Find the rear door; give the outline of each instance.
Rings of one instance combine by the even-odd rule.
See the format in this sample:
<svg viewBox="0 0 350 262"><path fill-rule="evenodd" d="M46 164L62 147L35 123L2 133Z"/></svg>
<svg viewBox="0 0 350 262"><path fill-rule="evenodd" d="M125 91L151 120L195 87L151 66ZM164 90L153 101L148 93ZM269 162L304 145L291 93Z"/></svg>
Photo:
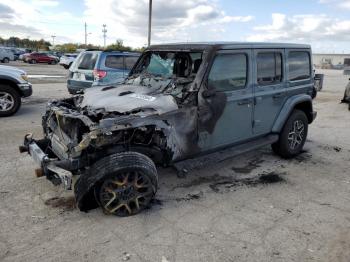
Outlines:
<svg viewBox="0 0 350 262"><path fill-rule="evenodd" d="M284 49L273 50L265 49L256 49L254 52L255 63L254 68L254 78L255 82L254 87L254 96L255 94L254 104L253 131L255 135L262 135L270 133L273 125L286 99L286 94L285 65L285 58Z"/></svg>
<svg viewBox="0 0 350 262"><path fill-rule="evenodd" d="M80 88L86 88L91 87L92 84L94 80L93 70L95 69L96 62L98 58L99 54L99 52L85 52L80 54L70 69L70 75L68 81L68 85L69 85L73 88L79 89Z"/></svg>
<svg viewBox="0 0 350 262"><path fill-rule="evenodd" d="M126 56L125 59L125 66L124 77L127 77L130 71L133 67L137 61L139 57L139 55L133 55L131 56Z"/></svg>
<svg viewBox="0 0 350 262"><path fill-rule="evenodd" d="M207 83L208 87L215 90L215 94L212 96L200 101L199 108L212 111L211 118L205 121L205 116L201 117L199 125L199 143L203 150L211 150L217 148L223 147L249 139L252 135L252 119L253 97L253 88L250 81L252 76L251 63L251 50L231 50L219 51L216 56L210 70Z"/></svg>
<svg viewBox="0 0 350 262"><path fill-rule="evenodd" d="M97 67L99 69L97 70L105 71L106 73L105 77L98 79L94 79L96 80L94 84L103 84L101 85L109 84L113 84L122 82L124 80L125 60L124 55L120 53L103 53L103 54Z"/></svg>

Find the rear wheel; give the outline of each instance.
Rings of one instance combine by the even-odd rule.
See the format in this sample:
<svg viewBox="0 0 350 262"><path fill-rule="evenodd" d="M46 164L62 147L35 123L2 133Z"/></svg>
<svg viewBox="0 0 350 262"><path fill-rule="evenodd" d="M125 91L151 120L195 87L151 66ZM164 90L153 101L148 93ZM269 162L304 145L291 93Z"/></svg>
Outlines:
<svg viewBox="0 0 350 262"><path fill-rule="evenodd" d="M9 58L5 57L2 61L4 63L9 63L10 59L9 61Z"/></svg>
<svg viewBox="0 0 350 262"><path fill-rule="evenodd" d="M10 86L4 85L0 85L0 117L3 117L10 116L16 113L20 107L21 103L21 98L19 94L15 89Z"/></svg>
<svg viewBox="0 0 350 262"><path fill-rule="evenodd" d="M272 144L272 148L275 153L285 158L291 158L299 154L302 150L305 143L308 131L308 120L304 112L300 110L294 110L286 122L280 134L279 140L276 143Z"/></svg>
<svg viewBox="0 0 350 262"><path fill-rule="evenodd" d="M97 201L105 213L120 216L127 216L134 215L138 213L149 206L157 190L158 180L157 172L154 163L146 156L142 154L134 152L125 152L109 156L98 161L93 167L93 172L105 172L104 177L94 189L95 197Z"/></svg>

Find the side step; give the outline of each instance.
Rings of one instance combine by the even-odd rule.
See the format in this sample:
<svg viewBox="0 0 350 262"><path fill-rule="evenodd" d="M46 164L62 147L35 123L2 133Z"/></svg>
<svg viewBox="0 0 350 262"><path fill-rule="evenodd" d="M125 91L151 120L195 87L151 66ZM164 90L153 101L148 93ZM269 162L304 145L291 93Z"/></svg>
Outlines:
<svg viewBox="0 0 350 262"><path fill-rule="evenodd" d="M178 162L173 165L177 171L179 176L184 176L188 172L195 169L199 169L208 166L224 161L233 157L253 150L273 143L277 141L279 137L278 135L268 135L268 136L260 138L256 140L251 141L241 144L222 150L190 159L188 159Z"/></svg>

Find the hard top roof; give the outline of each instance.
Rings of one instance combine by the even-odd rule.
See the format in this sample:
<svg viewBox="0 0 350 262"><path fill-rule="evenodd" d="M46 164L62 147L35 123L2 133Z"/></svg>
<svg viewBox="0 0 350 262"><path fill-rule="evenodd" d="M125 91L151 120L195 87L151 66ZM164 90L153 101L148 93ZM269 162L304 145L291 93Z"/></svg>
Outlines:
<svg viewBox="0 0 350 262"><path fill-rule="evenodd" d="M283 43L277 43L243 42L189 42L187 43L175 43L159 44L150 46L147 50L157 50L162 49L167 50L165 49L172 50L201 50L209 48L224 49L231 49L254 48L266 48L275 49L279 48L300 49L310 49L312 46L305 44Z"/></svg>

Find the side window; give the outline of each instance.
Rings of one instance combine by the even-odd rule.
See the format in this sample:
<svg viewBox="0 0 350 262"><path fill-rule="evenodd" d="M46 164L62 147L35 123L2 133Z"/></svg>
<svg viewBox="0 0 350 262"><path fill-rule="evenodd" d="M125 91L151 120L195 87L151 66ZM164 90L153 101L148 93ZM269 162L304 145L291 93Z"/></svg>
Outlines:
<svg viewBox="0 0 350 262"><path fill-rule="evenodd" d="M125 66L127 70L131 70L134 65L138 59L138 57L134 56L128 56L130 57L125 57Z"/></svg>
<svg viewBox="0 0 350 262"><path fill-rule="evenodd" d="M257 81L259 85L269 85L278 83L282 82L282 71L283 73L282 66L282 54L280 53L275 52L272 52L268 53L259 53L257 57Z"/></svg>
<svg viewBox="0 0 350 262"><path fill-rule="evenodd" d="M117 55L119 56L113 55L107 55L105 61L105 66L110 68L122 70L124 69L124 56Z"/></svg>
<svg viewBox="0 0 350 262"><path fill-rule="evenodd" d="M96 53L85 53L87 54L83 54L78 63L78 69L87 70L93 70L95 66L97 59L98 54Z"/></svg>
<svg viewBox="0 0 350 262"><path fill-rule="evenodd" d="M243 54L220 54L216 56L216 57L212 66L209 74L208 81L209 86L213 86L218 91L232 91L246 88L245 87L247 82L248 69L248 60L247 55Z"/></svg>
<svg viewBox="0 0 350 262"><path fill-rule="evenodd" d="M302 51L293 51L289 53L288 58L289 71L288 74L289 75L288 80L291 81L301 80L308 79L311 77L310 56L308 52Z"/></svg>

